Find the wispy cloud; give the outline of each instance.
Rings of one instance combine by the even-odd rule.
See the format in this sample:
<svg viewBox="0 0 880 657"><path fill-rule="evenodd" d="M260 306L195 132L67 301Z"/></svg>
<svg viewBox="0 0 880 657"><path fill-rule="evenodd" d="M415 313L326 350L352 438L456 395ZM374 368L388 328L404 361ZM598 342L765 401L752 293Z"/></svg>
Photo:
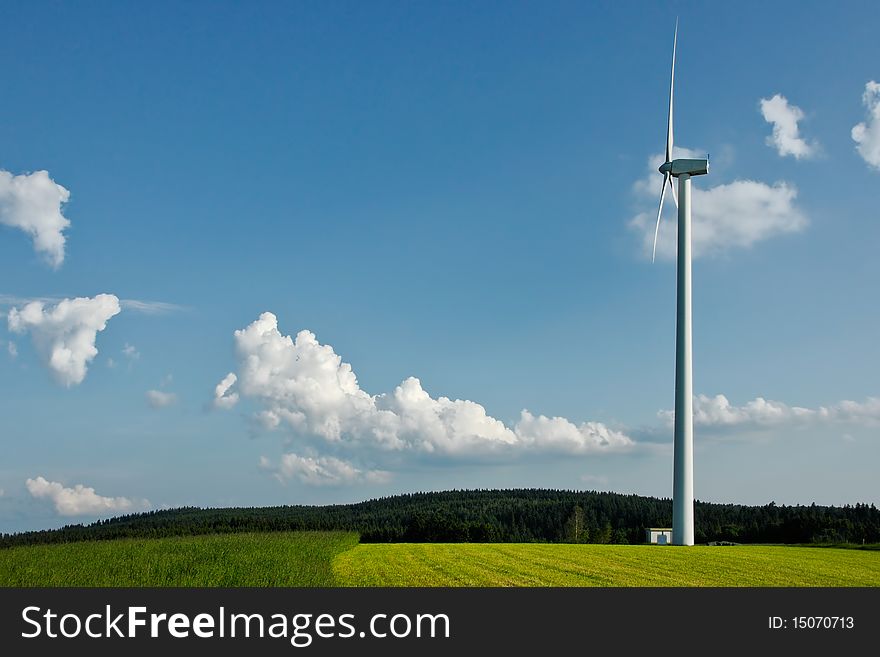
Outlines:
<svg viewBox="0 0 880 657"><path fill-rule="evenodd" d="M165 314L183 311L187 309L185 306L161 301L153 301L130 299L122 299L120 302L123 309L139 313L151 315L156 315Z"/></svg>
<svg viewBox="0 0 880 657"><path fill-rule="evenodd" d="M585 484L599 487L603 487L608 485L609 481L608 477L600 475L585 474L580 477L581 482Z"/></svg>
<svg viewBox="0 0 880 657"><path fill-rule="evenodd" d="M159 315L185 311L188 307L168 302L130 299L119 299L121 309L136 313L151 315ZM7 294L0 294L0 307L5 307L17 305L22 305L33 302L41 302L45 304L52 304L57 303L66 297L60 296L25 297Z"/></svg>
<svg viewBox="0 0 880 657"><path fill-rule="evenodd" d="M177 402L177 395L173 393L159 390L151 389L146 392L146 398L149 405L152 409L157 410L173 405Z"/></svg>
<svg viewBox="0 0 880 657"><path fill-rule="evenodd" d="M770 98L761 99L759 105L763 118L773 126L772 135L768 136L766 141L768 145L775 148L780 156L792 156L796 159L806 159L814 156L818 151L818 144L814 141L808 142L801 137L798 124L805 116L801 108L789 104L788 100L779 93Z"/></svg>
<svg viewBox="0 0 880 657"><path fill-rule="evenodd" d="M869 166L880 170L880 83L873 81L866 83L863 99L863 103L867 111L867 117L865 121L858 124L852 128L851 133L852 139L857 143L857 151Z"/></svg>
<svg viewBox="0 0 880 657"><path fill-rule="evenodd" d="M0 294L0 306L5 307L17 305L24 305L33 302L40 302L46 304L56 303L65 297L23 297L14 295Z"/></svg>
<svg viewBox="0 0 880 657"><path fill-rule="evenodd" d="M121 351L124 357L130 361L138 360L140 357L140 352L132 345L126 342L123 347Z"/></svg>

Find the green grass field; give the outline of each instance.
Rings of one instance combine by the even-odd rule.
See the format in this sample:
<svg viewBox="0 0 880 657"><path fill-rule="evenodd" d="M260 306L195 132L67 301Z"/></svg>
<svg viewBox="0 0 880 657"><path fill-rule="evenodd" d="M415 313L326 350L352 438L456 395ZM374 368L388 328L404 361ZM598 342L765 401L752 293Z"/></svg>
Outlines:
<svg viewBox="0 0 880 657"><path fill-rule="evenodd" d="M880 586L880 551L775 546L692 547L686 548L650 546L517 544L362 544L337 556L333 565L337 583L349 586L758 586Z"/></svg>
<svg viewBox="0 0 880 657"><path fill-rule="evenodd" d="M684 548L649 546L538 544L358 544L357 534L336 532L290 532L257 534L231 534L176 538L121 540L18 547L0 550L0 586L549 586L880 586L880 551L828 548L770 546L698 547Z"/></svg>
<svg viewBox="0 0 880 657"><path fill-rule="evenodd" d="M177 586L236 587L241 586L333 586L332 560L338 553L356 546L358 534L337 532L289 532L257 534L233 534L153 539L133 539L19 547L0 550L0 586L110 586L114 587Z"/></svg>

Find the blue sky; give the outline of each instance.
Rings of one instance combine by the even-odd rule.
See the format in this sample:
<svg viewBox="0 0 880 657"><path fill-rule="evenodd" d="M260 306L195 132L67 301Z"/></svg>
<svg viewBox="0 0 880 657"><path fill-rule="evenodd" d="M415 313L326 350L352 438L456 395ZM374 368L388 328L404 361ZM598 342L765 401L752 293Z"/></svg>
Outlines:
<svg viewBox="0 0 880 657"><path fill-rule="evenodd" d="M676 144L712 156L711 175L695 180L695 228L703 237L694 266L694 353L697 406L695 485L698 499L752 503L880 503L875 470L880 457L878 364L880 121L872 121L871 82L880 80L879 7L874 3L301 3L152 3L148 5L37 3L7 8L0 35L5 87L0 122L0 282L0 408L3 420L0 467L0 531L49 526L148 507L337 502L412 490L475 487L595 488L662 496L671 494L671 427L663 414L673 403L675 275L671 210L666 210L658 263L646 257L643 226L652 221L662 177L648 163L663 150L672 28L680 16L676 88ZM51 356L72 331L95 349L81 377ZM760 105L777 94L778 141ZM394 396L407 377L417 377L425 397ZM28 229L66 238L40 251ZM237 380L218 404L214 387L231 372ZM59 302L82 297L78 313L60 315ZM333 355L352 367L358 383L351 388ZM307 328L317 343L284 343ZM11 319L36 300L32 321Z"/></svg>

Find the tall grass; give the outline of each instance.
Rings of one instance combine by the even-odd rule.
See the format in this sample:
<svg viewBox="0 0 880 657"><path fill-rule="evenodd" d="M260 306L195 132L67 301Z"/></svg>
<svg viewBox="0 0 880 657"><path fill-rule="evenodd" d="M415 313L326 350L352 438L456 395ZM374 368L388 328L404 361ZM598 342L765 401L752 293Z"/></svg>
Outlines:
<svg viewBox="0 0 880 657"><path fill-rule="evenodd" d="M335 584L331 561L335 556L357 544L358 534L343 532L286 532L274 533L214 535L155 539L132 539L18 547L0 550L0 585L23 587L46 586L50 587L83 586L135 587L147 586L170 587L198 586L213 587L266 586L331 586Z"/></svg>

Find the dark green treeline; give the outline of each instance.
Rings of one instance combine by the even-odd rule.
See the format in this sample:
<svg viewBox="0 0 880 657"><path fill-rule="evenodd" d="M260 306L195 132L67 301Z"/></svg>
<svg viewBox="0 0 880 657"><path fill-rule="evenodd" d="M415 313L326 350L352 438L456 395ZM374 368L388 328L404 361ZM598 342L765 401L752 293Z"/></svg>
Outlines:
<svg viewBox="0 0 880 657"><path fill-rule="evenodd" d="M155 537L253 531L322 530L350 530L360 532L362 542L549 542L644 543L646 527L671 527L671 500L613 493L534 489L514 490L460 490L399 495L348 505L202 509L190 507L122 516L85 525L69 525L60 529L0 535L0 547L131 537ZM696 503L695 542L726 541L745 543L880 543L880 512L874 505L820 506L751 506Z"/></svg>

